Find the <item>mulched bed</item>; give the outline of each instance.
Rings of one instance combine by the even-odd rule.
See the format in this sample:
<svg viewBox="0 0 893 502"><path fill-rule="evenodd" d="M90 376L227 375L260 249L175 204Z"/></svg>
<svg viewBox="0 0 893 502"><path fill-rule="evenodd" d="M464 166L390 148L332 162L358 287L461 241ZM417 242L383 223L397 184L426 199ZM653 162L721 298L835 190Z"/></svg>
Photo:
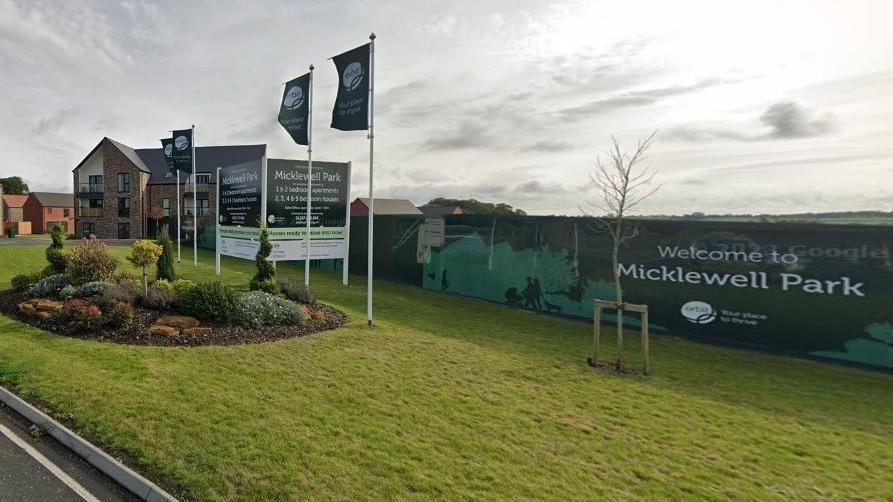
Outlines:
<svg viewBox="0 0 893 502"><path fill-rule="evenodd" d="M65 314L57 313L45 320L20 313L16 304L31 299L24 293L0 292L0 312L19 321L47 331L76 338L124 344L158 346L195 346L253 344L309 335L341 327L346 323L347 319L344 313L332 307L318 303L309 307L310 311L302 325L294 326L264 326L256 328L201 321L200 326L212 328L212 333L207 335L183 335L175 336L153 335L148 333L148 329L159 317L175 314L171 312L161 312L134 305L134 321L128 328L122 329L102 328L87 332L82 331L77 323L70 321Z"/></svg>

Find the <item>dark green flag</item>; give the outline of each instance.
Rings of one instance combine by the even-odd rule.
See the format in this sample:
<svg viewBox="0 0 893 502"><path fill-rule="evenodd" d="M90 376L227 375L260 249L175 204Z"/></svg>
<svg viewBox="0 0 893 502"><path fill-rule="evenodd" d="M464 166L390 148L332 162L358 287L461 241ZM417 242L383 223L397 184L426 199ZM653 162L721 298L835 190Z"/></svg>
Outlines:
<svg viewBox="0 0 893 502"><path fill-rule="evenodd" d="M160 140L162 145L162 151L168 168L171 173L175 173L175 169L173 163L173 138L165 138Z"/></svg>
<svg viewBox="0 0 893 502"><path fill-rule="evenodd" d="M309 100L310 72L286 83L278 117L278 121L286 130L298 145L308 145L308 122Z"/></svg>
<svg viewBox="0 0 893 502"><path fill-rule="evenodd" d="M368 43L332 58L336 66L339 78L339 85L335 105L333 111L331 127L337 129L345 131L368 129L370 61L370 45Z"/></svg>
<svg viewBox="0 0 893 502"><path fill-rule="evenodd" d="M172 138L173 145L172 152L173 164L175 169L192 174L192 128L183 130L173 131Z"/></svg>

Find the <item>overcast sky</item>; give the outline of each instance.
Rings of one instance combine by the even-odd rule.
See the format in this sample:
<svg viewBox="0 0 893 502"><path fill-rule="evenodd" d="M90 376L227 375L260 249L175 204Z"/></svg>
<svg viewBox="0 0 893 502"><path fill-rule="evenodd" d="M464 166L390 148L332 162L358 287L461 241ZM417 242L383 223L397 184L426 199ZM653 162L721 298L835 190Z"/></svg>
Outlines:
<svg viewBox="0 0 893 502"><path fill-rule="evenodd" d="M418 204L436 196L504 201L534 213L580 214L578 206L591 192L587 174L614 134L628 145L655 128L659 131L649 162L660 174L663 189L639 209L643 213L754 213L893 208L893 2L882 0L616 1L568 2L518 1L388 2L325 0L280 2L0 1L0 176L22 175L34 190L71 191L71 170L105 135L136 148L157 146L167 130L196 124L197 145L267 143L270 157L305 158L305 148L294 145L276 121L283 82L305 72L310 63L317 65L314 105L314 159L354 162L353 196L365 196L368 180L368 143L363 132L341 132L328 128L337 80L331 56L366 42L370 30L376 31L376 196L409 198Z"/></svg>

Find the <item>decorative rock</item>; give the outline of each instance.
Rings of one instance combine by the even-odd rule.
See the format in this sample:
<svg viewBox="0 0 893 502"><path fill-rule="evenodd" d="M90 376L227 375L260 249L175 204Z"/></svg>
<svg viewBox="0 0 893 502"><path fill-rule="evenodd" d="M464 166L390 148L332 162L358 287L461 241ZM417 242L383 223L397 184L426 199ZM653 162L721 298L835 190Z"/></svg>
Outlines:
<svg viewBox="0 0 893 502"><path fill-rule="evenodd" d="M33 304L29 302L24 302L20 304L19 303L19 307L20 311L24 313L29 315L33 315L36 311L36 310Z"/></svg>
<svg viewBox="0 0 893 502"><path fill-rule="evenodd" d="M159 335L163 336L174 337L179 336L180 332L177 328L169 326L156 324L151 326L150 325L148 332L152 335Z"/></svg>
<svg viewBox="0 0 893 502"><path fill-rule="evenodd" d="M34 302L34 307L39 311L49 312L53 312L58 311L63 309L63 304L62 302L45 299L41 299Z"/></svg>
<svg viewBox="0 0 893 502"><path fill-rule="evenodd" d="M50 317L50 313L46 311L38 311L36 314L38 318L42 319L43 320L48 320Z"/></svg>
<svg viewBox="0 0 893 502"><path fill-rule="evenodd" d="M192 327L190 328L186 328L183 330L183 334L193 336L209 335L213 332L211 327Z"/></svg>
<svg viewBox="0 0 893 502"><path fill-rule="evenodd" d="M186 316L172 315L174 316L165 316L158 319L155 324L158 325L171 327L180 330L197 327L200 321L192 317Z"/></svg>

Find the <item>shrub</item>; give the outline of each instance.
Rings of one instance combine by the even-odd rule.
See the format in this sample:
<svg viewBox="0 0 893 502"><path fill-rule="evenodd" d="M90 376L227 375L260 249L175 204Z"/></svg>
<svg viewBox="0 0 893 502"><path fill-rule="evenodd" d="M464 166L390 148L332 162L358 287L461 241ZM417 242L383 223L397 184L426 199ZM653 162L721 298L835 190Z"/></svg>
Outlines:
<svg viewBox="0 0 893 502"><path fill-rule="evenodd" d="M214 320L225 321L231 318L239 303L239 295L233 288L218 282L202 282L189 289L186 293L179 298L179 306L182 313L204 320Z"/></svg>
<svg viewBox="0 0 893 502"><path fill-rule="evenodd" d="M174 269L173 252L172 242L165 232L158 241L158 244L162 247L162 252L156 264L156 279L163 279L172 282L176 279L176 274Z"/></svg>
<svg viewBox="0 0 893 502"><path fill-rule="evenodd" d="M68 313L74 321L80 324L81 329L85 331L94 330L101 326L102 322L102 312L99 307L95 305L80 299L74 299L67 303Z"/></svg>
<svg viewBox="0 0 893 502"><path fill-rule="evenodd" d="M118 303L125 303L132 304L136 298L133 290L118 284L109 284L99 295L95 297L95 301L103 308L108 308L113 306Z"/></svg>
<svg viewBox="0 0 893 502"><path fill-rule="evenodd" d="M35 273L33 274L20 274L12 277L11 281L11 285L13 289L19 291L27 289L37 283L42 277L40 273Z"/></svg>
<svg viewBox="0 0 893 502"><path fill-rule="evenodd" d="M72 283L78 285L94 281L105 281L110 279L114 273L117 266L117 259L109 251L105 244L95 239L83 239L80 244L72 248L68 256L68 273Z"/></svg>
<svg viewBox="0 0 893 502"><path fill-rule="evenodd" d="M28 289L28 295L43 297L56 295L60 290L69 284L68 277L64 274L56 274L42 279Z"/></svg>
<svg viewBox="0 0 893 502"><path fill-rule="evenodd" d="M54 225L50 233L52 242L45 252L47 261L57 275L65 272L67 264L67 257L63 251L64 241L64 234L61 225Z"/></svg>
<svg viewBox="0 0 893 502"><path fill-rule="evenodd" d="M171 284L174 291L178 296L183 296L190 290L195 287L195 283L193 281L186 279L175 279Z"/></svg>
<svg viewBox="0 0 893 502"><path fill-rule="evenodd" d="M292 301L261 291L250 291L241 295L238 306L233 315L233 320L240 324L256 327L264 325L294 325L301 324L304 320L304 309Z"/></svg>
<svg viewBox="0 0 893 502"><path fill-rule="evenodd" d="M132 324L134 317L134 310L132 305L127 302L118 302L111 307L108 312L108 324L113 327L118 328L124 328L128 327Z"/></svg>
<svg viewBox="0 0 893 502"><path fill-rule="evenodd" d="M59 296L61 299L68 300L72 299L75 295L76 289L74 286L69 284L62 288L59 292Z"/></svg>
<svg viewBox="0 0 893 502"><path fill-rule="evenodd" d="M132 246L131 251L127 258L134 265L142 268L142 274L144 290L148 290L148 285L146 268L156 264L162 252L162 247L151 240L141 239L135 241Z"/></svg>
<svg viewBox="0 0 893 502"><path fill-rule="evenodd" d="M278 286L275 281L275 270L271 262L267 259L270 255L272 250L272 246L270 242L268 232L264 224L260 230L259 248L255 258L255 263L257 271L251 280L249 286L251 290L261 290L273 294L278 293Z"/></svg>
<svg viewBox="0 0 893 502"><path fill-rule="evenodd" d="M114 283L132 291L136 290L138 286L138 280L136 276L126 271L118 271L112 275L109 279L111 283Z"/></svg>
<svg viewBox="0 0 893 502"><path fill-rule="evenodd" d="M174 291L156 287L151 285L147 290L141 291L137 294L137 299L140 304L148 308L156 310L171 310L177 302L177 296Z"/></svg>
<svg viewBox="0 0 893 502"><path fill-rule="evenodd" d="M297 284L287 279L279 279L279 285L280 289L287 298L293 301L303 304L311 305L316 302L316 298L310 287L303 284Z"/></svg>
<svg viewBox="0 0 893 502"><path fill-rule="evenodd" d="M157 279L152 285L157 288L166 290L173 291L173 286L171 282L166 279Z"/></svg>
<svg viewBox="0 0 893 502"><path fill-rule="evenodd" d="M109 288L116 285L114 283L99 281L93 281L81 285L77 288L74 296L78 298L87 298L99 296L105 292Z"/></svg>

